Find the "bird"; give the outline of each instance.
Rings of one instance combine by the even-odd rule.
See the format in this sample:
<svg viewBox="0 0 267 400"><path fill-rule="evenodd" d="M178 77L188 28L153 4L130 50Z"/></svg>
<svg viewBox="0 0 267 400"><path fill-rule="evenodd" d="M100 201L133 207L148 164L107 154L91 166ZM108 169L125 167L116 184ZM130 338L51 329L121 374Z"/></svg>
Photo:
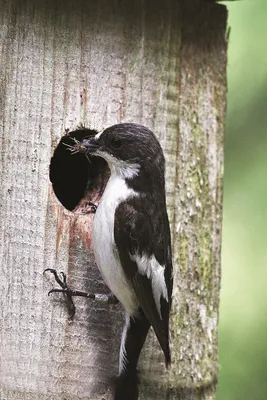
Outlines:
<svg viewBox="0 0 267 400"><path fill-rule="evenodd" d="M150 327L152 326L164 354L166 367L170 366L171 360L169 329L169 318L171 306L173 281L172 266L171 237L166 204L165 183L165 160L160 143L152 131L142 125L130 123L123 123L114 125L75 145L80 151L91 156L101 157L106 161L110 170L110 176L96 211L93 222L92 237L92 245L97 265L105 282L113 294L124 307L126 316L120 347L119 372L114 400L134 400L138 398L138 386L137 365L140 354Z"/></svg>
<svg viewBox="0 0 267 400"><path fill-rule="evenodd" d="M92 245L97 265L107 286L111 291L111 296L106 296L104 301L113 304L119 301L125 309L125 322L121 339L119 359L119 372L115 386L114 400L137 400L139 393L139 382L137 368L138 360L149 330L152 326L165 357L165 364L167 369L171 363L169 321L172 298L173 280L171 236L166 204L165 181L165 158L160 144L154 133L145 126L132 123L119 123L80 141L76 140L73 146L67 145L72 154L84 153L88 160L98 156L105 160L110 170L110 175L99 203L95 208L92 231ZM103 301L103 295L90 294L69 289L67 285L65 273L61 281L55 269L46 269L53 273L61 289L52 289L49 293L62 291L69 305L71 315L74 316L75 308L71 296L82 296Z"/></svg>

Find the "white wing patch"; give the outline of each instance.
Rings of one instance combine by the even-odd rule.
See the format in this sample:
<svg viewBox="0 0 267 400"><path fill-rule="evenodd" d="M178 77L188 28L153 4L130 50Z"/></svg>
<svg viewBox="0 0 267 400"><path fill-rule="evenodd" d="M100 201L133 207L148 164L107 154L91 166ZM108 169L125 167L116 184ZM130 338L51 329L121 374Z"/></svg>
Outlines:
<svg viewBox="0 0 267 400"><path fill-rule="evenodd" d="M130 255L131 260L136 262L138 269L139 273L147 276L147 278L151 280L153 296L161 319L162 319L160 303L160 298L163 297L168 303L168 296L167 289L165 281L164 273L165 267L159 264L154 255L149 258L146 254L142 254L142 256L136 254L134 255Z"/></svg>

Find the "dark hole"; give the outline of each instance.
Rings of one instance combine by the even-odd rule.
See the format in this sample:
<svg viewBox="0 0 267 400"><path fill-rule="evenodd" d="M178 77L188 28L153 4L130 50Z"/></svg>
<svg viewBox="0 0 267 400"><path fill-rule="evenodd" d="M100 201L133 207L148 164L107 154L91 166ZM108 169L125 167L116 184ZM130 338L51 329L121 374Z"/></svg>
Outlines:
<svg viewBox="0 0 267 400"><path fill-rule="evenodd" d="M83 198L97 203L101 196L108 178L109 172L106 161L98 157L89 157L89 161L83 153L72 154L65 145L74 145L73 137L80 141L91 136L95 135L98 131L87 129L79 129L69 133L62 137L54 152L53 156L50 163L50 180L52 184L55 195L64 207L71 211L75 209Z"/></svg>

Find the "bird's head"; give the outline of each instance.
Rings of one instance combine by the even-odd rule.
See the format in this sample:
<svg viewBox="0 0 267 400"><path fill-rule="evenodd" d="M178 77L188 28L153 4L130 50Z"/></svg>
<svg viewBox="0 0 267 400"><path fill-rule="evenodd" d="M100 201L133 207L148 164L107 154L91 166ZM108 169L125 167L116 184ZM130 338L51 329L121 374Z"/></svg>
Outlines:
<svg viewBox="0 0 267 400"><path fill-rule="evenodd" d="M92 138L83 140L79 146L81 151L89 155L101 157L106 160L112 173L119 175L125 178L130 179L136 176L143 171L155 170L159 169L164 172L164 156L160 145L156 137L150 130L143 126L135 124L122 123L112 126L97 134Z"/></svg>

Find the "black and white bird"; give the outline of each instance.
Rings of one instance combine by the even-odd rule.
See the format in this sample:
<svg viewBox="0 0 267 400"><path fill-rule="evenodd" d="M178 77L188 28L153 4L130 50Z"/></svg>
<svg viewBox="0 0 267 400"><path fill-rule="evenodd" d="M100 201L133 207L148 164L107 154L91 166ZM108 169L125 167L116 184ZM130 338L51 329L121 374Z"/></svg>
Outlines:
<svg viewBox="0 0 267 400"><path fill-rule="evenodd" d="M165 159L160 145L156 137L149 129L141 125L124 123L109 127L88 140L83 140L80 147L85 153L103 158L107 161L111 174L95 214L93 225L93 248L97 264L105 282L112 292L124 307L126 314L126 321L122 336L120 351L119 377L115 399L136 399L138 396L136 368L140 353L151 325L152 326L165 356L166 367L170 364L171 358L169 340L169 316L171 304L172 288L172 261L170 231L166 207L165 188Z"/></svg>
<svg viewBox="0 0 267 400"><path fill-rule="evenodd" d="M115 400L137 400L138 394L137 363L149 330L152 325L165 357L166 367L171 361L169 338L169 318L173 285L170 229L166 207L165 188L165 159L160 145L155 135L146 127L135 124L124 123L109 127L102 132L76 143L74 146L67 146L73 153L82 152L89 156L103 157L109 165L110 176L94 216L92 241L96 262L105 282L113 294L122 304L126 313L126 322L123 330L120 349L119 373L115 393ZM67 287L65 274L61 281L55 270L50 269L62 289L52 289L49 293L62 291L68 301L73 316L75 309L71 296L82 296L97 299L96 295L73 290Z"/></svg>

